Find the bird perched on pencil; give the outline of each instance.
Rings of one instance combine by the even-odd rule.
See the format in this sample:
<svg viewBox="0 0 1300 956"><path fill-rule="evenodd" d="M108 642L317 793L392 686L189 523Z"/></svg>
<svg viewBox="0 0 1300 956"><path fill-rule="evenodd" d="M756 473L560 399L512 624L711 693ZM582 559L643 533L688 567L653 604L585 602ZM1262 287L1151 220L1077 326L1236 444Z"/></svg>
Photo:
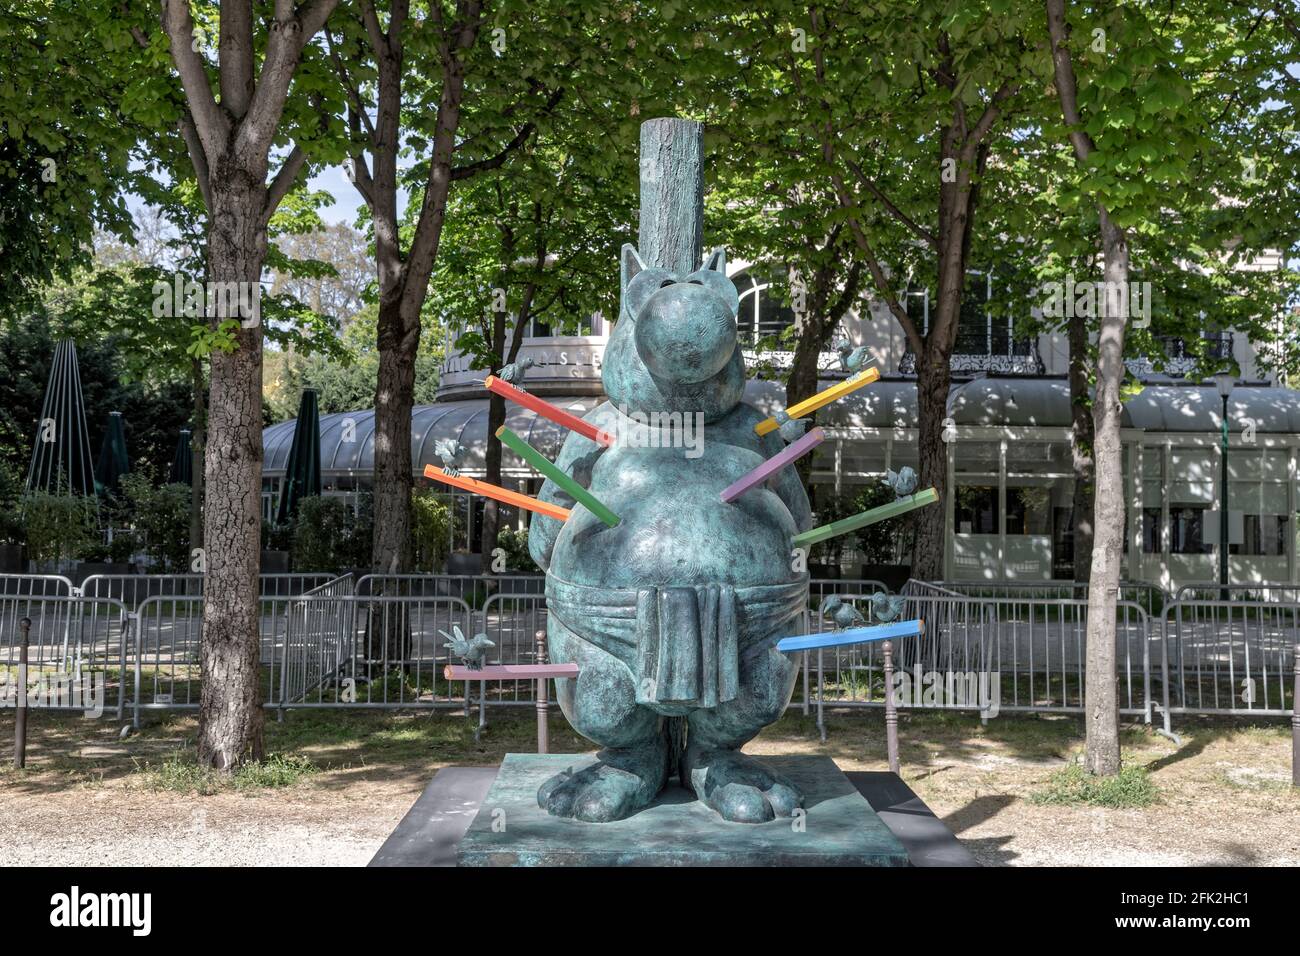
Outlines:
<svg viewBox="0 0 1300 956"><path fill-rule="evenodd" d="M881 623L888 623L897 619L902 612L906 599L904 595L892 596L885 592L877 592L871 596L871 611L874 618Z"/></svg>
<svg viewBox="0 0 1300 956"><path fill-rule="evenodd" d="M787 444L791 444L803 436L811 420L803 418L792 419L786 410L782 409L776 412L773 416L778 425L778 432L782 440Z"/></svg>
<svg viewBox="0 0 1300 956"><path fill-rule="evenodd" d="M840 595L832 595L827 600L824 612L830 616L839 631L863 625L867 622L863 616L851 603L844 601Z"/></svg>
<svg viewBox="0 0 1300 956"><path fill-rule="evenodd" d="M526 356L512 363L506 365L496 372L494 376L509 384L518 386L523 381L526 371L537 363L532 357Z"/></svg>
<svg viewBox="0 0 1300 956"><path fill-rule="evenodd" d="M443 472L450 477L456 477L460 474L458 466L463 461L466 449L457 439L440 439L435 442L434 452L443 462Z"/></svg>
<svg viewBox="0 0 1300 956"><path fill-rule="evenodd" d="M842 370L852 375L862 370L867 362L869 350L868 346L861 346L854 348L848 340L841 340L837 345L837 350Z"/></svg>
<svg viewBox="0 0 1300 956"><path fill-rule="evenodd" d="M454 637L439 629L439 633L449 641L442 646L450 649L452 655L459 657L464 666L470 670L481 670L489 648L496 646L487 637L485 633L476 634L473 638L466 639L458 625L453 625Z"/></svg>
<svg viewBox="0 0 1300 956"><path fill-rule="evenodd" d="M898 498L909 496L915 492L918 482L918 474L909 466L904 466L897 472L889 470L883 482L892 489Z"/></svg>

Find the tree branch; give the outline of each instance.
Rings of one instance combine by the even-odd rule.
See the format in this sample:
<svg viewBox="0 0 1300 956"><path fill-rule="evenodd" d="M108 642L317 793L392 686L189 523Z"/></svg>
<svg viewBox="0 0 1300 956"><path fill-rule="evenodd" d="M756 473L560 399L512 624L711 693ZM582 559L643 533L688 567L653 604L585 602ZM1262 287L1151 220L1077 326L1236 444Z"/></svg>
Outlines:
<svg viewBox="0 0 1300 956"><path fill-rule="evenodd" d="M187 0L161 0L162 23L169 40L171 56L180 76L189 109L206 157L218 156L224 149L230 130L230 123L215 101L204 63L193 48L194 39L193 24Z"/></svg>
<svg viewBox="0 0 1300 956"><path fill-rule="evenodd" d="M536 128L536 124L530 120L522 126L511 140L499 151L494 156L468 164L453 167L449 173L452 182L472 177L481 172L500 168L512 152L520 148L528 139ZM550 113L563 97L564 88L560 87L549 98L543 112Z"/></svg>
<svg viewBox="0 0 1300 956"><path fill-rule="evenodd" d="M843 158L844 164L873 196L897 219L905 225L919 238L937 250L939 245L937 239L932 232L917 223L898 208L863 171L858 163L848 158Z"/></svg>

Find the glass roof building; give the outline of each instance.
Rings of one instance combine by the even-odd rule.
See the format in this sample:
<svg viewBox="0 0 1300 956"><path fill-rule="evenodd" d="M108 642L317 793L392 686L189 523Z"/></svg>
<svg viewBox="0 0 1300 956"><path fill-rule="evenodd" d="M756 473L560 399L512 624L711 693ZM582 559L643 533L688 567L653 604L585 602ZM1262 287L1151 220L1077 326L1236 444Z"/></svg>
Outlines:
<svg viewBox="0 0 1300 956"><path fill-rule="evenodd" d="M949 399L947 521L945 579L1044 580L1074 578L1070 403L1064 335L1019 339L979 310L963 313ZM1126 502L1125 579L1173 587L1218 579L1221 484L1221 400L1214 386L1184 380L1192 367L1186 342L1163 340L1164 355L1128 363L1147 385L1125 405L1123 433ZM1300 395L1263 371L1252 343L1230 330L1204 332L1210 355L1235 359L1242 373L1229 399L1228 542L1231 582L1300 582L1296 542L1300 443ZM883 379L819 411L817 421L828 434L813 459L813 494L851 494L906 464L917 464L917 409L914 364L901 328L886 309L846 314L835 337L866 346ZM425 464L441 465L433 451L437 439L456 438L468 449L462 472L483 476L489 407L481 370L470 368L468 358L450 350L442 370L436 403L414 409L412 470L422 485ZM520 352L534 361L523 382L529 391L581 417L602 401L600 367L607 331L598 319L586 335L552 336L542 327L531 329ZM373 412L361 410L321 416L322 480L327 494L351 495L369 487L373 463ZM763 273L741 261L728 268L741 294L740 333L751 370L759 357L751 350L758 340L793 323L793 315ZM565 429L507 402L507 426L553 460L565 437ZM265 429L264 499L271 508L283 475L294 424L291 420ZM506 447L503 451L503 484L533 494L542 480ZM785 404L782 384L753 378L744 399L770 413ZM835 353L821 355L823 386L843 377ZM467 544L477 549L473 496L457 496L471 523ZM924 326L929 304L922 293L908 298L909 309ZM763 351L762 362L777 368L789 363L789 353Z"/></svg>

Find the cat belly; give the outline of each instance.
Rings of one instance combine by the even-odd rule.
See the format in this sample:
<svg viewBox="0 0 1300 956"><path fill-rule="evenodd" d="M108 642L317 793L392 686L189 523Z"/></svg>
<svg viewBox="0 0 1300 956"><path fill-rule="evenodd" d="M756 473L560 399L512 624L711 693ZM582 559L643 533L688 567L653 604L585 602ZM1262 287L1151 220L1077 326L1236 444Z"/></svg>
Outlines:
<svg viewBox="0 0 1300 956"><path fill-rule="evenodd" d="M597 586L630 587L724 583L739 586L786 583L802 577L791 570L790 539L796 531L794 521L780 497L763 487L752 489L731 504L721 502L720 492L763 460L757 453L720 444L705 445L705 454L695 459L685 458L681 449L615 448L603 456L593 471L590 491L622 519L617 527L610 528L579 507L556 540L550 572L567 581Z"/></svg>

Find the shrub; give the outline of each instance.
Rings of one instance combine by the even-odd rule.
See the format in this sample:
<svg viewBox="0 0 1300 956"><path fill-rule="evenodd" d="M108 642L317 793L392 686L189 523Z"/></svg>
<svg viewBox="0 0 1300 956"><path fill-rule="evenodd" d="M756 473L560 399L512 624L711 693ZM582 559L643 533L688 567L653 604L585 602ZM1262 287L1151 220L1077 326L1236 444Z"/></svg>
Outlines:
<svg viewBox="0 0 1300 956"><path fill-rule="evenodd" d="M451 509L440 497L426 491L416 491L412 498L412 546L413 568L418 571L437 572L444 570L451 549L452 519Z"/></svg>
<svg viewBox="0 0 1300 956"><path fill-rule="evenodd" d="M355 510L339 497L314 496L302 499L292 530L291 549L294 569L300 571L328 571L337 573L368 565L373 531L373 514L370 495L362 495Z"/></svg>
<svg viewBox="0 0 1300 956"><path fill-rule="evenodd" d="M94 498L81 496L57 495L44 492L34 492L24 497L22 505L28 556L36 562L55 562L61 559L75 560L97 545L99 539L97 506Z"/></svg>
<svg viewBox="0 0 1300 956"><path fill-rule="evenodd" d="M498 533L497 544L505 553L507 572L540 572L540 567L533 561L528 548L528 529L518 530L507 528Z"/></svg>
<svg viewBox="0 0 1300 956"><path fill-rule="evenodd" d="M150 570L160 570L167 573L184 573L190 568L189 532L192 487L185 484L176 483L154 486L146 474L136 472L124 476L121 481L122 494L125 501L125 512L135 529L135 543L142 545L150 557Z"/></svg>

